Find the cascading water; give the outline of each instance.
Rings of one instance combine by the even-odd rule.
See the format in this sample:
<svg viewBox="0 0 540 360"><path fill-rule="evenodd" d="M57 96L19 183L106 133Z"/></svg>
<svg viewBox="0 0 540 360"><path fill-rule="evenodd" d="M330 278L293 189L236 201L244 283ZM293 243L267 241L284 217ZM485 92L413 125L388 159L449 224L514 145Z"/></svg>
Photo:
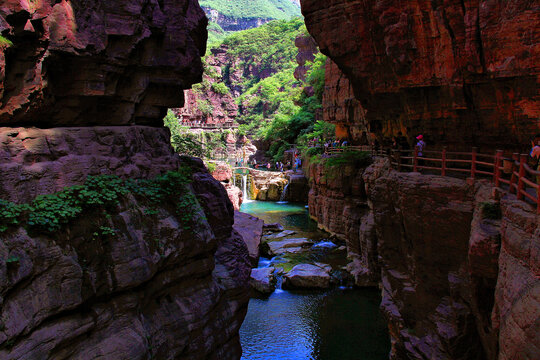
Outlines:
<svg viewBox="0 0 540 360"><path fill-rule="evenodd" d="M242 175L242 185L243 199L243 203L251 202L252 201L249 197L249 195L247 189L248 189L247 185L248 179L248 175Z"/></svg>
<svg viewBox="0 0 540 360"><path fill-rule="evenodd" d="M287 201L285 201L289 185L289 183L288 182L285 186L278 202L279 203L284 204L282 203L287 203Z"/></svg>

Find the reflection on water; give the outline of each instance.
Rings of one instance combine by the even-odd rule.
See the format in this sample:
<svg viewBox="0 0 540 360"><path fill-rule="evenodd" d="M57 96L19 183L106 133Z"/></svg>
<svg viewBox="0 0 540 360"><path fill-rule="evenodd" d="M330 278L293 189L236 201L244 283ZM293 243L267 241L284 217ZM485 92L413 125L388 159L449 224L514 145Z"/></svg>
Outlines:
<svg viewBox="0 0 540 360"><path fill-rule="evenodd" d="M379 310L380 292L376 289L363 289L349 290L341 288L324 292L306 291L307 292L277 290L266 299L251 299L246 318L240 330L240 336L243 349L243 360L249 360L387 360L390 346L386 325ZM253 201L242 206L241 210L259 217L267 223L279 222L287 229L296 230L298 236L305 236L317 240L327 237L326 233L318 230L315 222L310 220L304 205ZM268 266L269 260L261 259L259 266Z"/></svg>
<svg viewBox="0 0 540 360"><path fill-rule="evenodd" d="M297 360L309 359L318 360L380 360L388 358L389 342L386 326L379 312L378 306L380 299L378 291L373 289L351 290L341 290L337 289L325 293L283 291L273 294L267 299L252 299L249 304L248 313L240 331L243 353L242 359L249 360Z"/></svg>
<svg viewBox="0 0 540 360"><path fill-rule="evenodd" d="M267 223L279 223L283 225L285 229L293 230L297 232L298 237L307 237L316 241L329 235L317 229L317 223L310 218L307 210L304 204L267 202L259 201L253 201L251 202L242 204L241 211L254 215L262 219Z"/></svg>

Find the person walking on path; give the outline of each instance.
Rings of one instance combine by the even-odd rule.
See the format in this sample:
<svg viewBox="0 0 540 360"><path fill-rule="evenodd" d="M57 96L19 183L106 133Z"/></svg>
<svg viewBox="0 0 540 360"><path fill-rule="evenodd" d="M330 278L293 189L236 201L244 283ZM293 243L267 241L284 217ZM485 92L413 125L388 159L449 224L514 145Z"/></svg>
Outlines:
<svg viewBox="0 0 540 360"><path fill-rule="evenodd" d="M424 157L424 153L426 145L426 144L423 139L423 135L421 134L416 137L417 140L416 147L418 151L417 154L418 158L418 165L420 166L424 166L424 159L420 159Z"/></svg>
<svg viewBox="0 0 540 360"><path fill-rule="evenodd" d="M536 134L531 143L532 143L532 148L529 154L533 161L533 167L531 167L537 171L540 171L540 133ZM536 175L536 181L539 186L540 186L540 175ZM537 191L537 196L540 196L540 187Z"/></svg>

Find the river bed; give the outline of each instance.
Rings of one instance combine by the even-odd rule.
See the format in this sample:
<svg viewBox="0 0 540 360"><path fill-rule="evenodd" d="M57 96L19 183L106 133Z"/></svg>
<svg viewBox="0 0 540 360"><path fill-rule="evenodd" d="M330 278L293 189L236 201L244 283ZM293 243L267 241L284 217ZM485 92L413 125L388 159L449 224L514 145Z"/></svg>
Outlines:
<svg viewBox="0 0 540 360"><path fill-rule="evenodd" d="M289 291L278 289L267 298L255 298L250 300L247 316L240 330L240 336L243 349L243 360L378 360L388 359L390 344L386 324L379 310L380 294L379 289L352 289L344 287L338 287L325 291ZM317 229L317 224L309 218L306 207L301 204L281 204L269 202L250 201L242 205L241 211L257 216L267 223L279 222L287 229L298 231L298 235L319 241L324 239L329 235ZM260 266L267 265L268 259L261 258Z"/></svg>

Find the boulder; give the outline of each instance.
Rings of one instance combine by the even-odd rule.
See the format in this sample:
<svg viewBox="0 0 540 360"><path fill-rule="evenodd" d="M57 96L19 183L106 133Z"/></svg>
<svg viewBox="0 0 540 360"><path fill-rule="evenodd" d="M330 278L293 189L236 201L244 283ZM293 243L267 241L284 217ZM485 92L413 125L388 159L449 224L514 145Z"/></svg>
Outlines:
<svg viewBox="0 0 540 360"><path fill-rule="evenodd" d="M266 239L276 239L285 237L296 233L292 230L284 230L278 233L266 236Z"/></svg>
<svg viewBox="0 0 540 360"><path fill-rule="evenodd" d="M224 186L227 192L227 194L233 206L234 210L238 211L243 202L243 194L241 189L234 185L230 183L222 183Z"/></svg>
<svg viewBox="0 0 540 360"><path fill-rule="evenodd" d="M318 263L314 264L301 264L297 265L290 271L283 276L283 282L282 287L288 289L299 289L314 288L325 289L330 287L331 279L330 273L332 269L330 265Z"/></svg>
<svg viewBox="0 0 540 360"><path fill-rule="evenodd" d="M268 267L266 268L258 268L252 269L251 273L250 282L250 286L255 290L259 292L264 294L268 294L272 293L275 289L276 285L276 279L274 275L275 267Z"/></svg>
<svg viewBox="0 0 540 360"><path fill-rule="evenodd" d="M306 251L309 247L313 245L313 242L306 238L288 238L288 239L269 241L265 243L268 248L268 256L274 256L279 255L287 253L296 253Z"/></svg>
<svg viewBox="0 0 540 360"><path fill-rule="evenodd" d="M215 164L215 168L211 173L213 177L217 180L222 182L231 179L233 175L233 172L231 166L227 163L223 161L214 161L213 164Z"/></svg>
<svg viewBox="0 0 540 360"><path fill-rule="evenodd" d="M252 266L256 266L259 260L260 253L259 248L261 240L263 226L264 222L260 219L251 215L237 211L234 212L234 223L233 227L243 238L248 250L250 259Z"/></svg>

